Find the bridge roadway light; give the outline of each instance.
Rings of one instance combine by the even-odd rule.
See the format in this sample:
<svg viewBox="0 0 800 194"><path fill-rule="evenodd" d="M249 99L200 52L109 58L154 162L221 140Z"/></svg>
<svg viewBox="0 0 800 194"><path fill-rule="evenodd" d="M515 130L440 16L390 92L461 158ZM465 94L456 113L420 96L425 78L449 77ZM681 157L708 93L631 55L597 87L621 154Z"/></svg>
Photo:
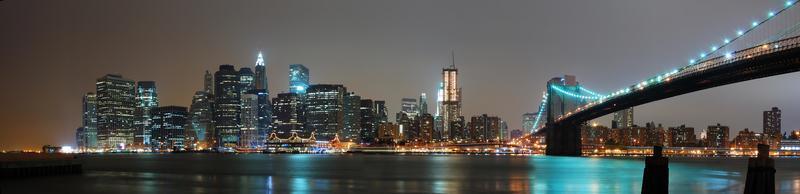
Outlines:
<svg viewBox="0 0 800 194"><path fill-rule="evenodd" d="M751 25L753 28L757 26L758 26L759 23L755 21L754 20L751 24Z"/></svg>
<svg viewBox="0 0 800 194"><path fill-rule="evenodd" d="M725 45L726 44L730 43L730 40L726 38L724 40Z"/></svg>
<svg viewBox="0 0 800 194"><path fill-rule="evenodd" d="M786 0L785 6L787 7L792 6L794 2L792 0L788 0L787 2Z"/></svg>
<svg viewBox="0 0 800 194"><path fill-rule="evenodd" d="M775 16L775 12L771 11L769 13L768 11L768 15L767 13L768 17L772 18L771 17Z"/></svg>
<svg viewBox="0 0 800 194"><path fill-rule="evenodd" d="M744 33L744 31L740 30L738 30L737 33L738 36L742 36Z"/></svg>

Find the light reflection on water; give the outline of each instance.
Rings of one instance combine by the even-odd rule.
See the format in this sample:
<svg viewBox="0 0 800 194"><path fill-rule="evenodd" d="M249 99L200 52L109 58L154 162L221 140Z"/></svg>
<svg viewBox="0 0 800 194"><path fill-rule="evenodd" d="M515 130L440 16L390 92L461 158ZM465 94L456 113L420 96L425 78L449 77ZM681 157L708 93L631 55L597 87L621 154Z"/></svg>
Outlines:
<svg viewBox="0 0 800 194"><path fill-rule="evenodd" d="M274 155L252 154L150 154L128 155L120 154L88 156L85 160L88 170L82 175L42 177L12 180L1 183L2 193L137 193L289 193L297 194L320 193L552 193L640 193L642 173L644 166L641 158L616 159L588 157L510 156L461 155ZM708 159L686 158L671 158L670 169L670 193L742 193L746 169L746 158L720 158ZM777 185L779 193L800 193L800 166L796 165L798 159L778 159Z"/></svg>

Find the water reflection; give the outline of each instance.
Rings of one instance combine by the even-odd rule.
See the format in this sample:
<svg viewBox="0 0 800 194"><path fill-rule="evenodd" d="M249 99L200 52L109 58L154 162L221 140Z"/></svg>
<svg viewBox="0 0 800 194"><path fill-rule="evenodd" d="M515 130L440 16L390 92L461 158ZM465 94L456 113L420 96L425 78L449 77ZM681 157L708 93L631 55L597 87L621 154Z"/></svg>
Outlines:
<svg viewBox="0 0 800 194"><path fill-rule="evenodd" d="M3 193L131 193L294 193L298 194L315 193L555 193L640 193L643 165L642 158L619 159L584 157L453 155L284 155L241 154L237 155L195 154L164 154L160 155L110 155L89 157L85 162L89 170L84 175L47 177L13 180L3 184ZM743 158L723 159L690 159L672 158L670 168L670 193L742 193L747 161ZM777 159L778 172L776 178L779 193L800 193L800 166L796 166L797 159Z"/></svg>

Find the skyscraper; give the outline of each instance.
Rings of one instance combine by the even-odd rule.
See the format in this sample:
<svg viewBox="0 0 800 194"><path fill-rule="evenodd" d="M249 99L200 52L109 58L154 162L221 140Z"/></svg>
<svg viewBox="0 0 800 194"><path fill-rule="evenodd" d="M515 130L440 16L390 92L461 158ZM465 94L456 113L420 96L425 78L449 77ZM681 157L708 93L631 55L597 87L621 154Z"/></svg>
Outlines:
<svg viewBox="0 0 800 194"><path fill-rule="evenodd" d="M462 106L461 97L461 89L458 83L458 70L455 66L455 62L449 67L442 69L443 94L442 111L442 120L444 123L444 127L442 132L443 136L442 139L451 139L447 136L452 133L450 131L451 123L461 116L461 110Z"/></svg>
<svg viewBox="0 0 800 194"><path fill-rule="evenodd" d="M240 113L240 117L241 127L239 133L240 140L238 146L244 148L254 148L260 146L259 141L259 132L257 128L258 122L258 113L259 109L258 104L258 95L252 92L256 90L251 90L251 92L248 92L242 95L242 104Z"/></svg>
<svg viewBox="0 0 800 194"><path fill-rule="evenodd" d="M361 113L360 109L361 101L361 97L351 92L345 96L344 109L344 123L343 132L341 136L340 140L344 140L353 142L358 140L359 132L361 128Z"/></svg>
<svg viewBox="0 0 800 194"><path fill-rule="evenodd" d="M524 113L522 116L522 123L523 131L527 133L534 133L535 131L534 126L537 113Z"/></svg>
<svg viewBox="0 0 800 194"><path fill-rule="evenodd" d="M377 132L377 121L375 109L375 105L373 101L369 99L360 99L360 126L359 136L361 143L373 143L375 140Z"/></svg>
<svg viewBox="0 0 800 194"><path fill-rule="evenodd" d="M197 91L193 97L189 112L190 124L191 129L197 142L189 142L199 144L198 147L207 148L214 145L214 137L213 110L213 97L208 93L204 91Z"/></svg>
<svg viewBox="0 0 800 194"><path fill-rule="evenodd" d="M612 128L616 129L619 128L630 128L634 126L634 116L633 107L632 107L625 109L615 112L613 116L612 124Z"/></svg>
<svg viewBox="0 0 800 194"><path fill-rule="evenodd" d="M402 98L401 103L401 113L406 115L408 118L412 119L416 117L420 114L417 102L417 100L413 98Z"/></svg>
<svg viewBox="0 0 800 194"><path fill-rule="evenodd" d="M709 147L726 148L728 147L729 141L730 130L728 126L723 126L718 123L715 125L708 126L707 131L706 137L707 143Z"/></svg>
<svg viewBox="0 0 800 194"><path fill-rule="evenodd" d="M781 130L781 110L776 107L772 107L772 109L767 111L763 111L763 133L767 135L769 135L773 138L778 138L782 137Z"/></svg>
<svg viewBox="0 0 800 194"><path fill-rule="evenodd" d="M209 94L214 94L214 78L212 74L208 71L205 71L204 80L203 91Z"/></svg>
<svg viewBox="0 0 800 194"><path fill-rule="evenodd" d="M239 90L241 94L244 94L250 92L255 89L254 75L253 71L250 68L244 67L239 69L239 83L240 85Z"/></svg>
<svg viewBox="0 0 800 194"><path fill-rule="evenodd" d="M315 132L317 140L332 140L334 136L342 132L344 125L344 98L346 93L346 89L343 85L323 84L315 84L307 88L306 99L306 129Z"/></svg>
<svg viewBox="0 0 800 194"><path fill-rule="evenodd" d="M135 128L134 143L133 147L142 148L147 148L150 146L151 130L151 124L152 109L159 107L159 103L155 81L137 81L136 97L137 105L135 112L135 119L134 124Z"/></svg>
<svg viewBox="0 0 800 194"><path fill-rule="evenodd" d="M98 142L102 148L121 148L133 144L134 134L134 112L136 108L135 88L134 81L124 78L120 75L108 74L98 79L96 83L97 101L97 116Z"/></svg>
<svg viewBox="0 0 800 194"><path fill-rule="evenodd" d="M257 116L257 120L256 129L258 132L258 136L259 142L265 142L268 135L272 130L272 104L270 101L270 97L268 91L265 89L256 89L254 94L257 96Z"/></svg>
<svg viewBox="0 0 800 194"><path fill-rule="evenodd" d="M309 80L309 69L304 66L305 65L299 64L292 64L289 68L289 92L294 93L304 94L308 88L310 83Z"/></svg>
<svg viewBox="0 0 800 194"><path fill-rule="evenodd" d="M266 71L266 61L265 61L261 52L259 52L256 62L255 67L255 75L254 80L256 89L262 89L268 92L269 88L268 87L268 81Z"/></svg>
<svg viewBox="0 0 800 194"><path fill-rule="evenodd" d="M420 123L419 136L420 140L426 143L430 143L433 141L434 119L432 115L428 113L424 113L420 118Z"/></svg>
<svg viewBox="0 0 800 194"><path fill-rule="evenodd" d="M264 140L272 128L272 104L270 101L270 96L268 84L266 61L260 51L256 59L255 70L255 75L254 79L256 92L254 92L257 96L258 100L257 104L258 108L257 116L258 116L257 124L256 128L258 132L259 136L259 141Z"/></svg>
<svg viewBox="0 0 800 194"><path fill-rule="evenodd" d="M97 103L96 94L92 93L88 93L83 96L82 115L82 124L79 141L82 144L78 144L79 148L83 150L88 149L94 149L98 147L97 134Z"/></svg>
<svg viewBox="0 0 800 194"><path fill-rule="evenodd" d="M159 151L182 150L184 149L184 134L188 120L188 113L186 107L174 106L165 106L163 107L154 108L152 112L153 130L153 147Z"/></svg>
<svg viewBox="0 0 800 194"><path fill-rule="evenodd" d="M381 100L375 100L374 103L374 107L373 109L375 112L376 123L378 124L383 123L387 123L388 121L388 111L385 104L386 104L385 101Z"/></svg>
<svg viewBox="0 0 800 194"><path fill-rule="evenodd" d="M214 120L217 144L216 146L229 148L236 147L239 141L240 119L241 99L240 86L241 88L239 74L232 65L220 65L219 70L215 72L214 103Z"/></svg>
<svg viewBox="0 0 800 194"><path fill-rule="evenodd" d="M305 113L301 94L295 93L280 93L273 100L273 112L272 119L274 130L272 131L282 138L288 138L292 133L296 133L299 135L304 137L308 135L304 129Z"/></svg>
<svg viewBox="0 0 800 194"><path fill-rule="evenodd" d="M428 106L427 98L426 93L421 93L419 99L419 111L418 111L420 115L429 113Z"/></svg>

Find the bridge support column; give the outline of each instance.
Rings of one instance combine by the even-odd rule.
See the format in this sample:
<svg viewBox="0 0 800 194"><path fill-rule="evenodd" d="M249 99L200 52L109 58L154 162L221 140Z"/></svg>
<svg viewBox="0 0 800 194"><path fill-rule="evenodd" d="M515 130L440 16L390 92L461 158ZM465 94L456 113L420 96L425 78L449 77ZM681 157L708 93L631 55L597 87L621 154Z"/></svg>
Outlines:
<svg viewBox="0 0 800 194"><path fill-rule="evenodd" d="M776 171L774 165L774 159L769 158L769 146L764 144L758 144L758 156L755 158L749 158L748 164L748 168L745 185L745 194L775 194L775 175Z"/></svg>
<svg viewBox="0 0 800 194"><path fill-rule="evenodd" d="M546 150L546 155L563 156L581 156L580 126L581 125L565 124L556 125L552 124L547 124L546 128L546 141L547 145Z"/></svg>
<svg viewBox="0 0 800 194"><path fill-rule="evenodd" d="M662 156L662 146L654 146L653 151L653 156L645 157L645 166L641 194L668 194L668 182L669 178L668 173L669 172L668 163L669 162L668 158Z"/></svg>

